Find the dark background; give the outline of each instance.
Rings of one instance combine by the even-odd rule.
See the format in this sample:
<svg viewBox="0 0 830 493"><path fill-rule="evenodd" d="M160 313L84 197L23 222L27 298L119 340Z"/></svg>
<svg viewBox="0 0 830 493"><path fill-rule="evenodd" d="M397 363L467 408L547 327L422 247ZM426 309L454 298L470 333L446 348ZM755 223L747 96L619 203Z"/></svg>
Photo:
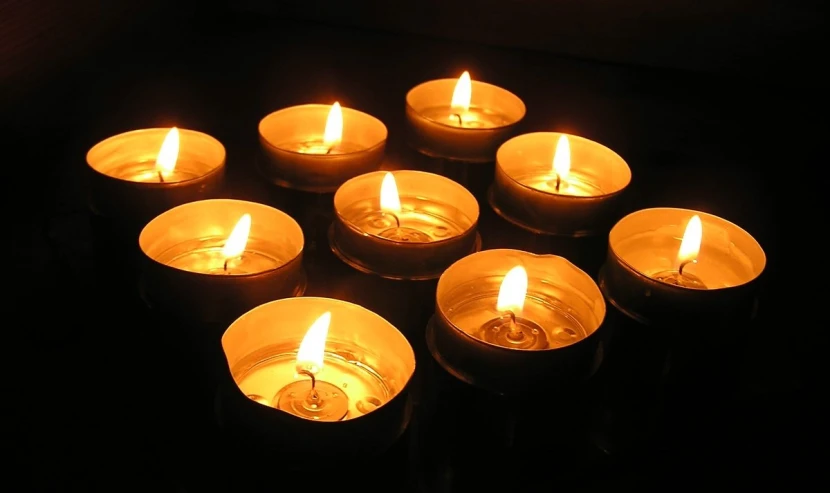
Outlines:
<svg viewBox="0 0 830 493"><path fill-rule="evenodd" d="M678 456L673 450L653 450L636 468L611 476L611 485L649 486L661 481L750 484L805 480L820 467L824 429L818 389L825 389L821 368L824 321L816 315L823 277L819 267L825 217L820 188L826 157L819 149L825 125L819 117L826 80L819 52L826 27L818 2L612 2L481 1L359 2L232 2L233 6L192 2L7 1L0 3L0 92L6 159L9 258L14 267L6 289L11 295L4 347L8 386L7 446L23 485L41 489L90 488L160 490L205 489L222 461L194 408L172 404L188 393L187 379L170 374L164 360L146 356L161 341L132 314L132 304L89 273L89 230L84 218L84 156L88 148L109 135L136 128L176 125L208 132L228 149L229 197L266 201L269 191L253 177L257 121L267 113L292 104L335 101L379 117L390 129L387 168L405 167L402 97L416 83L469 70L474 77L507 88L521 97L529 109L521 131L556 130L583 135L614 148L631 164L634 180L630 192L640 206L678 206L707 211L735 222L755 236L768 254L761 325L745 343L740 384L733 403L723 409L728 433L711 436L711 446Z"/></svg>

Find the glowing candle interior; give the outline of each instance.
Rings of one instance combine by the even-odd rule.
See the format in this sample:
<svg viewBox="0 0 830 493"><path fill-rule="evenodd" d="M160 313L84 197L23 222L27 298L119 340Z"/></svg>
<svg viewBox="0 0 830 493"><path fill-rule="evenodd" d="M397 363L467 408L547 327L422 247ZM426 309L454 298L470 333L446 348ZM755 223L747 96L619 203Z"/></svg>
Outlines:
<svg viewBox="0 0 830 493"><path fill-rule="evenodd" d="M303 240L300 228L290 217L279 211L260 204L233 200L218 199L188 203L165 212L149 223L142 233L140 240L142 250L155 261L173 268L200 274L233 275L249 275L274 270L294 260L302 251Z"/></svg>
<svg viewBox="0 0 830 493"><path fill-rule="evenodd" d="M178 128L172 127L167 133L160 147L155 159L126 163L119 167L114 177L132 181L147 183L169 183L185 181L198 177L198 174L183 166L177 166L180 152L180 134Z"/></svg>
<svg viewBox="0 0 830 493"><path fill-rule="evenodd" d="M449 106L434 106L420 111L423 116L436 122L454 127L476 129L486 129L499 127L513 123L504 115L492 108L472 105L473 89L472 79L468 71L464 71L456 83Z"/></svg>
<svg viewBox="0 0 830 493"><path fill-rule="evenodd" d="M381 183L379 199L362 199L341 212L353 225L368 234L391 240L412 243L427 243L450 238L460 235L472 226L473 222L456 207L447 202L430 200L420 196L400 196L394 174L386 172Z"/></svg>
<svg viewBox="0 0 830 493"><path fill-rule="evenodd" d="M608 244L615 255L637 272L668 284L695 289L716 289L742 285L756 278L764 268L766 259L761 247L746 231L723 219L705 213L681 209L655 208L635 212L620 220L611 231Z"/></svg>
<svg viewBox="0 0 830 493"><path fill-rule="evenodd" d="M539 256L515 250L487 250L466 257L447 269L439 282L437 296L438 307L452 325L481 341L505 348L525 350L544 350L566 346L588 337L599 325L601 318L596 313L601 295L590 277L562 258L553 256ZM497 273L506 264L513 264L504 274Z"/></svg>
<svg viewBox="0 0 830 493"><path fill-rule="evenodd" d="M335 102L331 107L329 111L323 133L316 136L310 136L306 139L302 141L286 142L278 145L281 149L290 150L304 154L329 155L337 155L360 151L363 147L352 142L347 141L343 142L343 114L341 106L339 102Z"/></svg>
<svg viewBox="0 0 830 493"><path fill-rule="evenodd" d="M336 101L333 105L309 104L282 109L265 116L259 124L260 140L266 159L260 163L261 172L280 186L319 193L333 192L345 181L357 175L376 170L383 159L387 130L384 124L376 118L351 108L344 108Z"/></svg>
<svg viewBox="0 0 830 493"><path fill-rule="evenodd" d="M651 275L656 279L669 284L696 289L705 289L706 285L696 276L692 273L688 267L697 263L703 234L702 229L702 224L699 215L693 215L688 222L683 235L677 255L677 268L673 270L659 272Z"/></svg>
<svg viewBox="0 0 830 493"><path fill-rule="evenodd" d="M603 195L605 193L596 181L580 171L579 167L572 169L572 157L570 141L567 135L561 134L557 140L549 173L537 177L527 176L517 180L531 187L544 192L580 197L587 197Z"/></svg>
<svg viewBox="0 0 830 493"><path fill-rule="evenodd" d="M342 421L366 415L384 404L401 391L414 370L414 354L403 336L381 317L359 306L333 299L303 297L275 301L255 308L234 322L223 337L222 343L235 381L240 390L252 400L298 417L314 421Z"/></svg>

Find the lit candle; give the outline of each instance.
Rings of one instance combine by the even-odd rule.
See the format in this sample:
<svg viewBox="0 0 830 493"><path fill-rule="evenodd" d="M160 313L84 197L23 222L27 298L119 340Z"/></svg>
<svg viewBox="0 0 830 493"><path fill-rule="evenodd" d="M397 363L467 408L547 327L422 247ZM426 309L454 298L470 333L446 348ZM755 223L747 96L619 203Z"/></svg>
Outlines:
<svg viewBox="0 0 830 493"><path fill-rule="evenodd" d="M296 222L289 216L275 209L256 203L224 199L215 199L184 204L160 215L147 224L139 236L139 245L147 261L144 278L144 293L149 303L207 319L216 318L212 314L223 314L217 319L225 321L229 312L234 317L257 304L278 298L303 294L305 279L301 263L303 243L303 234Z"/></svg>
<svg viewBox="0 0 830 493"><path fill-rule="evenodd" d="M105 217L143 223L165 210L181 204L209 197L218 192L224 178L225 149L217 140L203 133L174 127L170 129L147 129L128 132L111 137L97 144L87 153L87 161L90 172L90 206L95 213Z"/></svg>
<svg viewBox="0 0 830 493"><path fill-rule="evenodd" d="M569 236L586 236L596 234L611 227L615 220L619 205L618 199L631 180L631 170L619 155L602 145L580 137L552 132L540 132L518 136L504 143L497 152L495 178L490 195L490 202L496 212L509 221L531 232Z"/></svg>
<svg viewBox="0 0 830 493"><path fill-rule="evenodd" d="M387 132L385 125L376 118L353 109L344 108L336 101L332 106L313 104L292 107L269 114L259 124L260 139L265 158L260 169L266 176L279 186L314 192L332 192L346 180L363 173L376 170L383 159Z"/></svg>
<svg viewBox="0 0 830 493"><path fill-rule="evenodd" d="M333 251L347 263L360 270L395 279L435 279L451 263L479 248L480 242L476 229L479 212L477 201L466 189L453 181L438 175L415 171L366 173L347 182L336 192L334 199L335 219L332 227L331 244Z"/></svg>
<svg viewBox="0 0 830 493"><path fill-rule="evenodd" d="M498 146L510 136L515 126L525 115L525 104L515 95L496 86L472 80L466 70L458 79L443 79L430 81L417 86L408 92L406 110L410 144L421 153L431 156L466 162L492 162Z"/></svg>
<svg viewBox="0 0 830 493"><path fill-rule="evenodd" d="M601 274L601 283L606 296L622 310L637 319L657 324L680 324L713 316L721 320L731 320L735 317L747 318L754 309L758 279L766 264L766 257L761 247L751 235L732 223L716 216L691 210L667 208L654 208L635 212L621 219L610 232L608 257Z"/></svg>
<svg viewBox="0 0 830 493"><path fill-rule="evenodd" d="M427 336L430 350L437 361L452 374L471 384L504 393L527 388L528 383L551 378L553 372L564 379L585 377L595 366L600 340L595 335L604 320L605 306L600 290L589 276L562 257L532 254L515 250L486 250L466 257L450 266L439 279L436 295L436 315L429 327Z"/></svg>
<svg viewBox="0 0 830 493"><path fill-rule="evenodd" d="M336 448L361 447L372 441L376 444L397 438L408 420L408 385L415 368L414 352L401 333L381 317L357 305L333 299L304 297L276 301L257 307L243 315L229 326L222 338L222 345L235 388L225 389L226 405L239 414L251 413L264 419L262 439L273 432L287 448L316 446L315 454L320 443L308 444L308 437L318 435L328 445ZM349 422L349 425L320 427L319 422ZM247 398L233 400L237 395Z"/></svg>

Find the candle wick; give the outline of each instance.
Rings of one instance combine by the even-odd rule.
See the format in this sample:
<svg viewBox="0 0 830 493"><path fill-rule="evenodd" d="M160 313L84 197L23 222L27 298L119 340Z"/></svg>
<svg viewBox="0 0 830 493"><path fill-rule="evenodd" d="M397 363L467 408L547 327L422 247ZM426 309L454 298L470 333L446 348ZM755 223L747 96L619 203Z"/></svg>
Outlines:
<svg viewBox="0 0 830 493"><path fill-rule="evenodd" d="M328 155L331 153L334 148L333 144L332 146L329 146L326 151L325 154Z"/></svg>
<svg viewBox="0 0 830 493"><path fill-rule="evenodd" d="M315 407L321 405L320 396L316 389L316 378L312 372L308 370L304 369L299 369L298 373L310 377L311 381L311 388L306 398L308 403Z"/></svg>
<svg viewBox="0 0 830 493"><path fill-rule="evenodd" d="M387 211L383 211L384 214L391 216L394 220L398 229L401 227L401 223L399 217L394 213Z"/></svg>
<svg viewBox="0 0 830 493"><path fill-rule="evenodd" d="M556 177L556 181L555 190L558 192L560 190L561 182L561 177L557 172Z"/></svg>
<svg viewBox="0 0 830 493"><path fill-rule="evenodd" d="M316 387L316 378L314 374L310 371L305 369L300 369L297 373L310 377L311 381L311 388L312 392L316 394L315 385Z"/></svg>
<svg viewBox="0 0 830 493"><path fill-rule="evenodd" d="M158 170L157 172L159 179L160 183L164 183L165 181L162 174L161 170Z"/></svg>
<svg viewBox="0 0 830 493"><path fill-rule="evenodd" d="M506 310L505 314L509 319L509 336L513 338L513 339L517 339L521 337L522 333L518 328L516 317L515 313L511 310Z"/></svg>
<svg viewBox="0 0 830 493"><path fill-rule="evenodd" d="M696 259L691 259L693 260L688 260L683 262L682 261L680 265L679 264L678 273L681 277L683 274L683 270L688 264L697 263Z"/></svg>
<svg viewBox="0 0 830 493"><path fill-rule="evenodd" d="M459 127L460 126L463 126L463 122L460 113L452 113L454 114L450 114L451 119L453 117L457 118Z"/></svg>

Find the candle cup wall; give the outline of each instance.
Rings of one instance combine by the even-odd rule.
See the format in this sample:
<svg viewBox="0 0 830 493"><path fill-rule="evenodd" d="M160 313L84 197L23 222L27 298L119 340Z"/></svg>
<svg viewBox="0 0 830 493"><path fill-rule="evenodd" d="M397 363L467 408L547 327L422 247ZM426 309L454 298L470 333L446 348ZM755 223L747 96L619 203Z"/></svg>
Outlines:
<svg viewBox="0 0 830 493"><path fill-rule="evenodd" d="M421 153L433 157L471 163L493 162L498 147L514 133L516 126L525 116L526 108L520 98L506 90L484 82L472 81L470 111L479 116L469 125L458 125L453 123L450 105L458 79L441 79L423 83L410 90L406 97L407 132L409 145Z"/></svg>
<svg viewBox="0 0 830 493"><path fill-rule="evenodd" d="M753 318L756 311L758 280L766 264L766 257L761 247L751 235L732 223L713 215L689 210L669 208L656 208L637 211L620 220L610 232L607 260L600 273L600 285L608 301L628 317L645 325L667 328L718 328L725 329L714 339L722 339L735 332ZM699 262L687 266L684 271L698 279L705 285L704 290L675 285L658 280L655 276L661 272L671 270L676 261L677 251L685 224L694 214L700 218L702 225L702 237L699 253ZM689 338L700 339L691 332Z"/></svg>
<svg viewBox="0 0 830 493"><path fill-rule="evenodd" d="M360 271L392 279L407 280L425 280L438 278L445 268L457 260L479 249L481 240L477 232L479 209L476 199L461 186L449 179L433 174L415 171L397 171L392 174L396 180L401 209L398 215L385 213L380 206L380 191L386 172L369 173L346 182L334 196L335 218L330 231L331 250L346 263Z"/></svg>
<svg viewBox="0 0 830 493"><path fill-rule="evenodd" d="M305 297L274 301L253 309L232 323L221 339L227 363L227 371L219 386L217 397L219 419L225 428L256 439L259 443L270 444L272 449L300 461L326 457L339 459L383 452L400 437L408 425L411 413L409 385L415 370L415 357L411 347L401 333L381 317L357 305L335 299ZM281 407L289 386L308 383L308 377L296 374L295 362L301 342L312 324L325 312L330 313L330 324L325 344L324 362L316 378L317 388L326 385L335 388L333 396L344 401L345 416L336 420L316 420L285 410Z"/></svg>
<svg viewBox="0 0 830 493"><path fill-rule="evenodd" d="M599 289L590 277L565 259L550 255L537 255L514 250L486 250L460 260L447 269L439 280L436 295L436 313L427 328L427 342L430 352L442 367L462 381L500 394L519 394L559 386L568 386L587 378L595 372L603 357L602 325L605 315L605 304ZM528 279L526 302L521 316L516 315L514 323L533 328L533 336L529 336L530 346L515 347L488 340L488 331L499 328L491 322L504 321L504 314L496 311L497 299L506 272L517 266L525 267Z"/></svg>
<svg viewBox="0 0 830 493"><path fill-rule="evenodd" d="M555 132L537 132L518 136L504 143L497 153L495 179L489 195L490 204L497 213L509 222L534 233L577 237L602 234L613 225L621 208L620 197L632 179L630 169L621 157L605 146L581 137L567 135L570 152L569 157L574 166L569 178L575 183L570 186L558 179L553 167L554 146L563 134ZM557 179L563 187L557 191Z"/></svg>
<svg viewBox="0 0 830 493"><path fill-rule="evenodd" d="M178 205L212 197L219 191L223 183L226 153L222 144L211 136L197 131L179 129L179 148L175 169L164 182L159 180L155 162L169 129L155 128L127 132L109 138L92 147L86 156L90 179L89 206L92 213L121 222L134 224L140 229L148 221L159 214Z"/></svg>
<svg viewBox="0 0 830 493"><path fill-rule="evenodd" d="M305 274L302 266L303 236L301 229L291 217L280 211L257 203L226 199L213 199L186 204L167 211L150 222L140 234L139 243L145 258L145 266L142 278L143 297L151 307L181 320L214 326L227 323L251 308L274 299L303 295L306 283ZM245 214L250 215L250 232L243 254L231 259L221 258L223 245L227 243L233 229Z"/></svg>
<svg viewBox="0 0 830 493"><path fill-rule="evenodd" d="M342 108L342 137L338 143L320 152L306 149L310 144L320 139L332 107L328 105L309 104L287 108L274 112L262 119L259 125L259 132L263 155L260 170L264 176L278 186L319 193L332 193L344 182L356 176L379 169L383 159L387 135L386 125L375 117L350 108Z"/></svg>

